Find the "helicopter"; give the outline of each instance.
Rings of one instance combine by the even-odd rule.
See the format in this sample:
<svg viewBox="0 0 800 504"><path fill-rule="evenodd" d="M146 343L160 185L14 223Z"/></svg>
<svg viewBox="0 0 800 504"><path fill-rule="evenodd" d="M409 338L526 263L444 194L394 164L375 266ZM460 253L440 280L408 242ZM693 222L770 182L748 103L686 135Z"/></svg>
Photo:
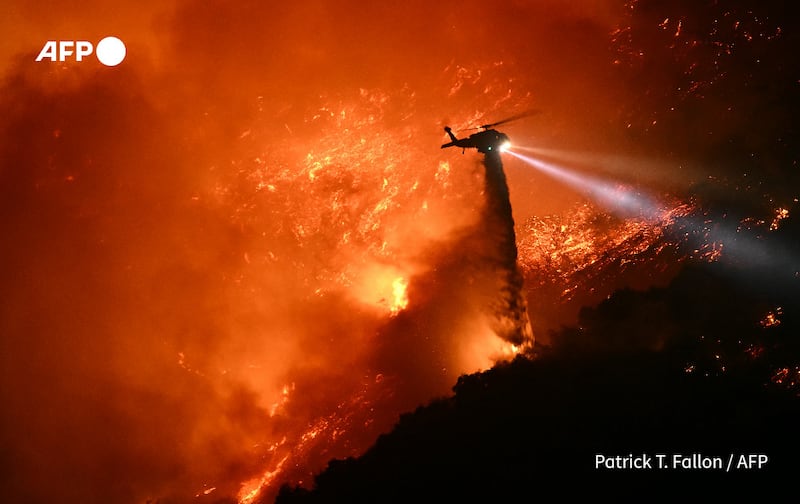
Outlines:
<svg viewBox="0 0 800 504"><path fill-rule="evenodd" d="M455 147L462 147L462 155L467 148L475 148L481 153L486 154L501 153L511 145L509 137L505 134L491 128L537 113L535 111L530 111L501 120L497 122L483 125L473 129L482 129L483 131L469 135L469 137L458 139L449 126L444 127L445 132L449 135L451 141L442 145L441 148Z"/></svg>
<svg viewBox="0 0 800 504"><path fill-rule="evenodd" d="M452 133L452 129L448 125L444 129L450 137L452 141L442 145L441 148L445 148L453 146L462 147L462 155L467 148L476 148L480 153L487 154L495 152L501 152L510 145L509 137L505 134L492 129L486 129L478 133L475 133L466 138L459 139Z"/></svg>

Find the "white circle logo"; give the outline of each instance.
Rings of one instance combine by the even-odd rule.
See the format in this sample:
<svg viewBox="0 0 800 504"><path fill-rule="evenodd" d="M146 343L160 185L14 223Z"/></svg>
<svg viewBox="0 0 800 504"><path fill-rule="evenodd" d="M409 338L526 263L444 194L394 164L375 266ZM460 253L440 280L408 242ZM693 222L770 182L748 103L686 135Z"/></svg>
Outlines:
<svg viewBox="0 0 800 504"><path fill-rule="evenodd" d="M126 48L123 42L118 37L108 36L99 41L96 47L96 56L103 65L111 67L120 64L124 59L126 55Z"/></svg>

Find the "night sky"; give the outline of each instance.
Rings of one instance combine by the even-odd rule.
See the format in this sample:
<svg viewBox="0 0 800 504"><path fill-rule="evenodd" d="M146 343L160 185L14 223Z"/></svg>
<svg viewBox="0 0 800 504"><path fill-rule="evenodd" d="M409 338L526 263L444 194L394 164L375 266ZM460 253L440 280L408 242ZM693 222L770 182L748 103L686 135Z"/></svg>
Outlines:
<svg viewBox="0 0 800 504"><path fill-rule="evenodd" d="M280 502L383 501L421 496L502 498L522 492L533 500L542 484L564 474L603 488L644 482L592 470L595 453L663 452L768 453L771 466L759 474L777 491L798 468L791 451L800 395L798 197L799 20L783 2L642 0L375 3L351 2L28 2L13 0L0 7L0 229L0 403L0 499L10 502L184 503L272 502L281 489ZM480 125L520 117L496 127L513 141L501 162L509 199L475 150L441 149L447 124L462 138ZM128 53L120 65L106 68L93 54L82 61L34 61L47 40L99 40L110 34L124 40ZM502 324L524 312L534 335L504 330ZM693 481L731 486L733 479L699 472Z"/></svg>

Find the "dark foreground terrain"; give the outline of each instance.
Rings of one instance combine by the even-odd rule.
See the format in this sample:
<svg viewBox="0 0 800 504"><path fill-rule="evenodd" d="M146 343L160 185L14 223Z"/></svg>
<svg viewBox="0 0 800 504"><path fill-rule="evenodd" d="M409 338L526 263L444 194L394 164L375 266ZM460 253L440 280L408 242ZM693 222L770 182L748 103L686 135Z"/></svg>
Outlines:
<svg viewBox="0 0 800 504"><path fill-rule="evenodd" d="M644 292L620 291L599 306L582 312L579 328L565 329L553 339L558 343L533 360L521 358L480 374L461 377L451 398L442 399L402 416L396 427L360 458L331 461L326 471L317 476L313 490L284 487L276 501L281 504L315 502L416 502L432 498L450 502L506 502L517 496L532 502L546 490L565 496L591 494L648 498L661 496L692 497L698 490L717 497L745 490L765 496L789 495L800 468L797 449L797 423L800 418L800 402L797 396L797 343L793 341L796 313L794 280L787 278L785 284L773 277L761 288L754 278L745 281L734 266L705 265L687 268L668 287ZM595 467L596 454L609 456L648 455L653 469L611 470ZM733 455L731 469L673 468L673 455L720 457L725 467ZM758 314L776 303L782 303L779 325L757 320ZM769 461L759 469L746 456L764 453ZM664 469L658 469L656 454L666 455Z"/></svg>

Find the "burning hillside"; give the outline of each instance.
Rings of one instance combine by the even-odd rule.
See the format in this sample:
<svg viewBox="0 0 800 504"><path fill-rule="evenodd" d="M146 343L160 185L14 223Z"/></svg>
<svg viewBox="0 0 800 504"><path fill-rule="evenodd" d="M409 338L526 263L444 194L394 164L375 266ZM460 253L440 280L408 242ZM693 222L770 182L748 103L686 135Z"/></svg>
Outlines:
<svg viewBox="0 0 800 504"><path fill-rule="evenodd" d="M284 5L174 2L90 3L76 11L14 3L0 22L9 37L0 49L3 81L0 102L0 220L3 305L0 309L0 397L7 411L0 429L3 499L34 502L267 502L283 483L308 485L329 459L360 455L405 412L449 392L460 377L529 351L586 304L596 303L619 287L661 285L675 274L679 260L697 253L715 260L721 249L746 263L763 237L741 238L729 224L769 235L792 221L797 194L769 183L765 174L781 174L794 149L782 136L775 157L763 158L766 133L731 150L732 168L709 162L728 147L741 122L710 117L738 96L725 58L711 78L707 55L727 58L743 44L784 44L786 31L745 9L732 9L706 46L688 15L663 19L640 2L550 0L496 5L488 13L483 3L393 5L304 1ZM542 113L502 125L518 149L484 165L479 154L440 149L445 124L458 133L535 109ZM97 40L110 32L126 42L127 57L113 69L92 60L35 61L46 40ZM648 158L650 164L609 163L598 155L571 165L551 154L598 149ZM679 94L640 77L658 65L679 69ZM792 327L782 305L772 303L759 309L765 330ZM686 197L697 183L722 180L741 197L734 202L708 190L697 199ZM669 133L724 125L703 136L714 142L677 142ZM778 247L760 259L793 268L792 248ZM693 106L725 84L730 92L693 118ZM650 48L694 40L670 59ZM795 363L783 362L774 381L794 383ZM768 110L784 126L788 116L773 107ZM759 200L738 216L741 200ZM742 71L755 86L769 81ZM750 147L760 156L736 156Z"/></svg>

